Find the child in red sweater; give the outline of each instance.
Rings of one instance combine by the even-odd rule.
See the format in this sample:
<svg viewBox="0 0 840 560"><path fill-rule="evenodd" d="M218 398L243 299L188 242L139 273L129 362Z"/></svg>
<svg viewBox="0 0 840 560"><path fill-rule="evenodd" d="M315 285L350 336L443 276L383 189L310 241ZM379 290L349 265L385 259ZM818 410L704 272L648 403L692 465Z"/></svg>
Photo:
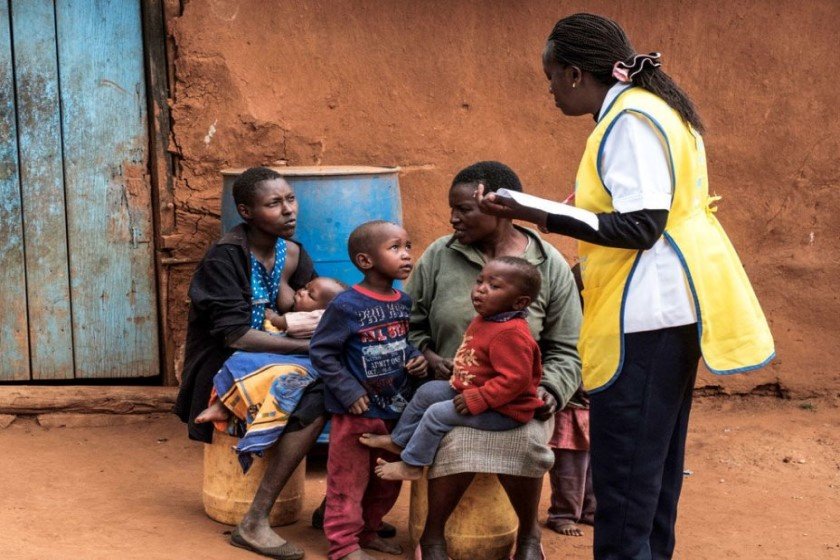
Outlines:
<svg viewBox="0 0 840 560"><path fill-rule="evenodd" d="M461 345L454 359L453 375L449 381L431 381L421 386L403 413L391 435L364 434L360 439L363 444L400 454L401 461L388 463L378 458L377 475L386 480L413 480L421 477L423 467L432 464L439 444L443 437L456 426L466 426L489 431L501 431L513 429L531 420L536 409L543 405L536 392L542 373L540 350L525 319L526 309L539 292L541 277L537 268L523 259L514 257L501 257L489 261L479 274L472 291L472 303L478 314L467 328Z"/></svg>

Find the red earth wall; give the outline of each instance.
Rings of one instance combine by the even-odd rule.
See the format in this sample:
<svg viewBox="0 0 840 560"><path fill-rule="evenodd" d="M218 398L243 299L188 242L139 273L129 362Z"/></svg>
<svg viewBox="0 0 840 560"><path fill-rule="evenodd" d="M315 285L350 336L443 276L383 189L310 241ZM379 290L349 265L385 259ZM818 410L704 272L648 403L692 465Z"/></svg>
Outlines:
<svg viewBox="0 0 840 560"><path fill-rule="evenodd" d="M662 51L665 68L695 100L707 125L706 141L712 190L723 197L717 214L739 251L774 331L778 358L760 373L723 378L703 372L698 383L712 393L769 392L799 397L840 391L837 288L840 274L838 164L840 129L835 109L839 3L833 0L756 2L745 0L701 2L626 1L356 1L166 0L174 67L171 112L173 136L170 149L176 156L176 222L182 239L173 256L187 261L198 258L219 232L220 169L233 166L339 164L400 165L404 218L419 253L430 241L448 232L447 189L454 174L465 165L483 159L498 159L518 171L528 192L558 200L568 195L592 120L565 117L553 106L539 58L552 24L561 16L584 10L611 16L624 26L639 52ZM194 264L187 262L172 267L168 286L169 335L182 344L186 315L186 289ZM575 242L553 235L551 239L570 261L575 259Z"/></svg>

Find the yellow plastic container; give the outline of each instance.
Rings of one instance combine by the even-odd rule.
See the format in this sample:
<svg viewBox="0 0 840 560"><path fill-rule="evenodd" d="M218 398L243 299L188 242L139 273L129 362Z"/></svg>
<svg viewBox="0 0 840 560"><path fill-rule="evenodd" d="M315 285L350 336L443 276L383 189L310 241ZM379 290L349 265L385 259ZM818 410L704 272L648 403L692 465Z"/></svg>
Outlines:
<svg viewBox="0 0 840 560"><path fill-rule="evenodd" d="M494 560L507 559L512 552L518 527L518 520L509 500L496 475L492 474L478 473L447 522L445 532L448 554L454 560ZM427 495L428 481L424 472L424 477L412 484L410 507L409 529L412 546L416 546L422 534L428 510L428 500Z"/></svg>
<svg viewBox="0 0 840 560"><path fill-rule="evenodd" d="M229 525L238 525L248 510L265 471L267 462L274 449L267 451L263 458L255 457L254 462L247 474L243 474L233 447L237 444L238 439L218 431L213 431L213 443L204 445L203 503L205 511L211 519ZM279 526L294 523L299 517L303 506L305 474L305 458L297 468L280 494L270 513L269 519L271 526Z"/></svg>

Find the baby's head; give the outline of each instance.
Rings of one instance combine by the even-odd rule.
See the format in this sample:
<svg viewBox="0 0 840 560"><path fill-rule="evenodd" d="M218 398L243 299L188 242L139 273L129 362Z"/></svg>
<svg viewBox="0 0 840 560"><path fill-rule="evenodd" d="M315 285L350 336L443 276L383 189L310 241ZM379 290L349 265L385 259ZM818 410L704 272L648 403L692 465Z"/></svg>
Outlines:
<svg viewBox="0 0 840 560"><path fill-rule="evenodd" d="M406 231L399 225L388 221L377 220L364 223L353 230L348 238L348 250L349 256L354 265L366 276L375 275L393 280L405 280L409 275L413 266L410 253L411 247L411 242Z"/></svg>
<svg viewBox="0 0 840 560"><path fill-rule="evenodd" d="M310 311L326 309L329 303L339 294L347 289L346 285L336 279L325 277L319 277L312 280L303 287L295 292L293 310L296 311Z"/></svg>
<svg viewBox="0 0 840 560"><path fill-rule="evenodd" d="M490 317L504 312L519 311L527 308L539 294L541 283L541 276L537 267L522 258L505 256L496 258L486 263L477 277L471 295L473 306L482 317Z"/></svg>

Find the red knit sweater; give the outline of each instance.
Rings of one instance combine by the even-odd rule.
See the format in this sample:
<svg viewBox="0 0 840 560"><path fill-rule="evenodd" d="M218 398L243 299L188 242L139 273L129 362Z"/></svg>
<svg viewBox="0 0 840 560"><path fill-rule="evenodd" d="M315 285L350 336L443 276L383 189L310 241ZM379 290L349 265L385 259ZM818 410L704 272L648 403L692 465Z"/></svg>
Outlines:
<svg viewBox="0 0 840 560"><path fill-rule="evenodd" d="M503 322L488 321L477 315L469 325L454 359L454 368L450 383L455 390L462 393L471 414L476 415L491 409L523 423L530 422L536 409L543 405L543 401L537 397L536 391L541 380L542 370L540 350L530 331L527 321L520 317Z"/></svg>

